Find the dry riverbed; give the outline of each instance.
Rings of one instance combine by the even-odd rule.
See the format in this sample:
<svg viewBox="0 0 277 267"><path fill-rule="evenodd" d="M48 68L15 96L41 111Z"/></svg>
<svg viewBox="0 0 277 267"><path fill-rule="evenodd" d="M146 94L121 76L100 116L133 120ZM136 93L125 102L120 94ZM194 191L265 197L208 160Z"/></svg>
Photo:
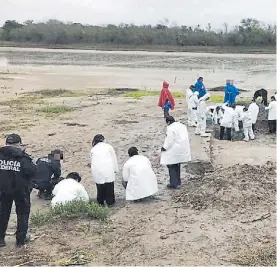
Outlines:
<svg viewBox="0 0 277 267"><path fill-rule="evenodd" d="M159 156L166 129L162 112L157 106L157 97L154 93L144 97L128 97L118 90L90 90L86 88L72 91L50 89L37 92L33 89L16 90L11 81L6 80L5 84L10 88L0 102L1 123L0 130L2 146L6 134L13 132L19 133L28 145L27 151L36 158L48 154L50 150L57 147L65 150L65 159L62 165L64 175L74 170L80 173L91 198L95 198L96 191L88 167L91 140L95 134L102 133L115 148L121 169L128 157L127 151L130 146L137 146L142 153L149 157L158 178L160 191L155 198L146 203L133 204L125 202L123 189L120 182L122 173L117 174L116 188L117 206L111 209L108 221L104 223L84 219L66 220L40 227L31 225L33 240L26 248L14 249L14 236L7 236L7 247L0 250L0 265L59 265L82 264L107 265L247 265L273 265L275 260L276 223L275 216L275 197L276 193L275 180L276 146L274 137L262 134L257 136L257 140L247 143L202 139L194 134L190 128L193 160L199 162L192 168L184 166L182 173L183 189L177 192L172 192L165 189L168 179L167 169L159 165ZM173 114L178 120L185 122L185 100L177 93L177 107ZM32 192L32 212L49 209L49 202L37 199L36 192ZM205 166L203 162L213 163L213 172L205 173ZM15 230L15 219L14 214L9 227L9 233ZM7 80L13 75L4 75ZM32 84L37 77L33 77Z"/></svg>

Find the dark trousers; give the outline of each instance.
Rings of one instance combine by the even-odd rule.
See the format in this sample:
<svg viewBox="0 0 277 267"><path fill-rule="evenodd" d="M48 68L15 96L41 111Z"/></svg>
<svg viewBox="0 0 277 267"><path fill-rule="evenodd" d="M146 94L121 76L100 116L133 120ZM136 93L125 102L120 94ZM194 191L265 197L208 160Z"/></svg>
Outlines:
<svg viewBox="0 0 277 267"><path fill-rule="evenodd" d="M253 133L256 129L256 124L252 124L252 127Z"/></svg>
<svg viewBox="0 0 277 267"><path fill-rule="evenodd" d="M269 133L276 133L276 120L268 120Z"/></svg>
<svg viewBox="0 0 277 267"><path fill-rule="evenodd" d="M221 126L220 127L220 140L223 140L224 139L225 127ZM227 138L227 140L231 141L232 138L231 133L231 128L226 128Z"/></svg>
<svg viewBox="0 0 277 267"><path fill-rule="evenodd" d="M171 115L169 115L169 110L165 110L164 108L164 118L166 118Z"/></svg>
<svg viewBox="0 0 277 267"><path fill-rule="evenodd" d="M28 227L30 211L30 193L15 192L17 193L10 194L0 193L0 240L4 240L6 232L11 212L12 205L14 200L15 204L17 217L17 225L16 238L17 244L23 245L29 227Z"/></svg>
<svg viewBox="0 0 277 267"><path fill-rule="evenodd" d="M97 201L99 205L104 205L105 201L108 206L113 205L115 202L114 186L114 182L110 182L112 183L98 184L96 184L97 188Z"/></svg>
<svg viewBox="0 0 277 267"><path fill-rule="evenodd" d="M169 171L170 181L170 186L174 188L181 185L180 168L180 164L174 164L172 165L167 165Z"/></svg>

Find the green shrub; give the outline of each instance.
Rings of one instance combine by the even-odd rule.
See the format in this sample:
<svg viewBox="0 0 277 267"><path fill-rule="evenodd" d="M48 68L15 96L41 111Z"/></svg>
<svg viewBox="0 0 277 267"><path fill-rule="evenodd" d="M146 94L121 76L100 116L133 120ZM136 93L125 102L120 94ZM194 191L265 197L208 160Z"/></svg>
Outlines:
<svg viewBox="0 0 277 267"><path fill-rule="evenodd" d="M40 109L39 110L40 112L47 113L62 114L68 112L70 112L74 110L74 108L62 105L60 106L47 106L43 107Z"/></svg>
<svg viewBox="0 0 277 267"><path fill-rule="evenodd" d="M108 213L108 208L100 206L95 203L90 203L82 201L73 201L62 205L58 205L51 209L47 211L39 211L31 215L30 219L32 226L41 226L48 223L52 223L60 219L84 218L94 219L103 221L107 219Z"/></svg>

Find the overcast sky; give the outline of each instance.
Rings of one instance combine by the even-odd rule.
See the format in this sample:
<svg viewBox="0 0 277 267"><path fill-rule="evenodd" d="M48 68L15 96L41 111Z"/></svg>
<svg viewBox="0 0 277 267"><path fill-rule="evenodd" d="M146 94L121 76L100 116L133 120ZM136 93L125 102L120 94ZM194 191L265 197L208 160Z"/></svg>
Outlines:
<svg viewBox="0 0 277 267"><path fill-rule="evenodd" d="M117 24L121 23L148 24L155 24L161 22L164 18L168 18L170 22L174 22L179 25L195 25L199 24L203 27L209 23L216 28L222 27L222 23L226 22L231 26L239 23L242 18L252 17L267 23L272 23L276 21L276 0L0 0L0 24L2 25L5 21L14 19L23 22L27 20L42 21L50 19L56 19L66 21L77 22L87 24Z"/></svg>

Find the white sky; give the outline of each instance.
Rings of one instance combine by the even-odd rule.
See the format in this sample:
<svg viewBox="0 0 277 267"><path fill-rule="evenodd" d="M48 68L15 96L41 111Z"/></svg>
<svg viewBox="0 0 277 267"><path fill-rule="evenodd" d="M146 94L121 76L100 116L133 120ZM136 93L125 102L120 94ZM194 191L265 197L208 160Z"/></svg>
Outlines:
<svg viewBox="0 0 277 267"><path fill-rule="evenodd" d="M21 22L28 20L43 21L50 19L56 19L66 21L77 22L87 24L116 24L123 23L146 24L157 24L165 18L168 18L171 23L175 22L179 25L195 25L199 24L204 28L209 22L215 28L221 28L223 23L226 22L231 26L239 23L242 18L252 17L267 23L272 23L276 21L276 0L0 0L0 26L8 19L14 19Z"/></svg>

